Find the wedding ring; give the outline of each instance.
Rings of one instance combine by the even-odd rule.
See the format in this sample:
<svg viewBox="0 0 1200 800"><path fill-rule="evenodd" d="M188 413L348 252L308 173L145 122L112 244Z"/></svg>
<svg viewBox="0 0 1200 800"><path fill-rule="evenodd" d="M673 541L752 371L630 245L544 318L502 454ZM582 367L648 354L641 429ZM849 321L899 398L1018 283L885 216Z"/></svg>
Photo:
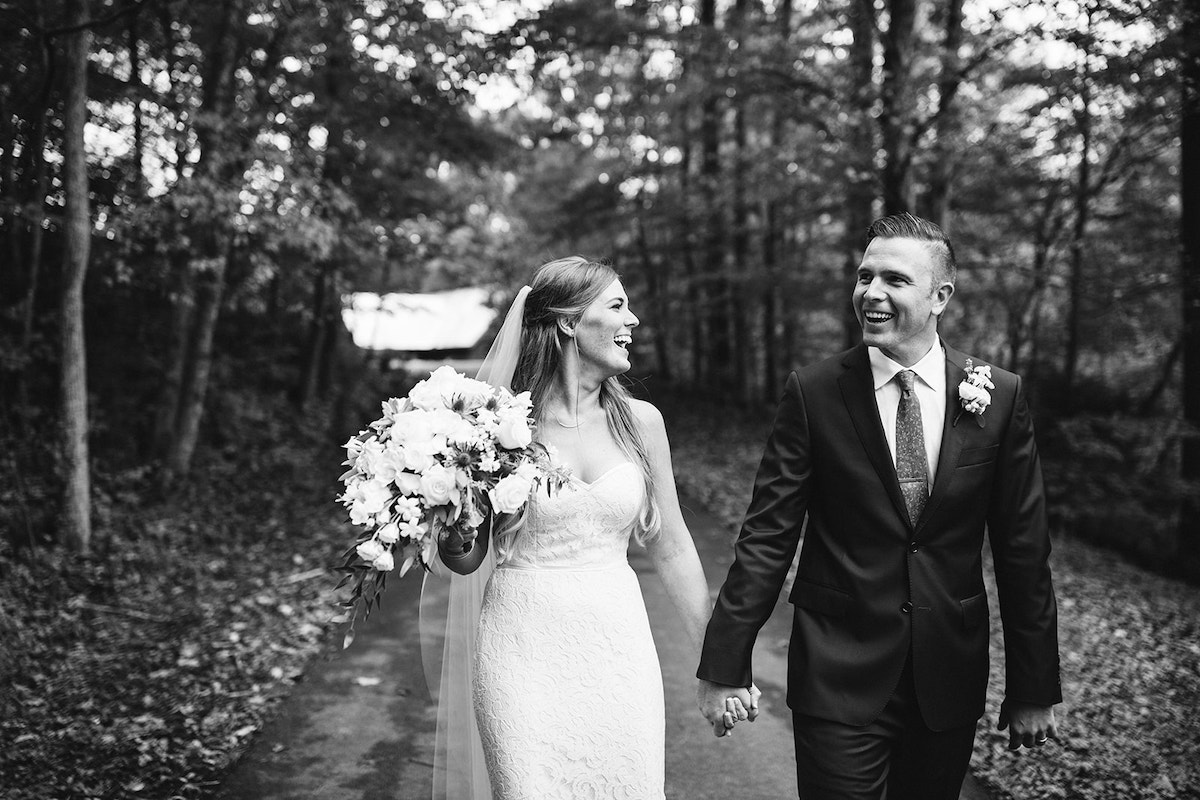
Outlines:
<svg viewBox="0 0 1200 800"><path fill-rule="evenodd" d="M1044 744L1048 741L1048 737L1043 737L1038 739L1034 742L1037 744Z"/></svg>

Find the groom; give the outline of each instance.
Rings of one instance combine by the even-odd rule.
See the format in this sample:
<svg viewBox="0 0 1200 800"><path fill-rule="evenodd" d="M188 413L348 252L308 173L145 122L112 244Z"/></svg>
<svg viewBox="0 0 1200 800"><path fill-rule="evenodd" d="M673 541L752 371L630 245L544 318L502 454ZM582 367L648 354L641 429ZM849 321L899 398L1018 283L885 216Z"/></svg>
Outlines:
<svg viewBox="0 0 1200 800"><path fill-rule="evenodd" d="M1054 593L1048 561L1050 551L1040 464L1021 378L995 367L985 370L938 339L937 323L954 291L955 261L950 241L938 226L906 213L873 222L853 293L853 307L863 331L863 345L790 375L760 467L729 571L710 621L698 671L700 708L718 731L731 724L725 700L736 696L747 709L755 704L743 688L752 685L751 653L756 635L771 613L808 520L791 601L795 609L789 656L788 704L793 713L799 795L804 800L849 799L930 800L958 798L985 703L989 632L981 553L986 528L991 548L1004 633L1006 690L998 725L1009 730L1010 749L1040 746L1055 735L1054 704L1061 702ZM970 365L975 369L972 386L959 388Z"/></svg>

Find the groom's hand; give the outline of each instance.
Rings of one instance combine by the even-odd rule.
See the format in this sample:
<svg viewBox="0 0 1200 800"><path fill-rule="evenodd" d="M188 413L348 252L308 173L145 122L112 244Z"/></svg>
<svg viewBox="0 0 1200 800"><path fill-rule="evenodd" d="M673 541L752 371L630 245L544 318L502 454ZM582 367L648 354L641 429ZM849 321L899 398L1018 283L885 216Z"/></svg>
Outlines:
<svg viewBox="0 0 1200 800"><path fill-rule="evenodd" d="M708 722L713 726L714 736L721 737L730 735L734 726L738 721L747 720L753 721L758 715L758 702L761 692L753 685L748 689L718 684L701 679L698 686L697 697L698 706Z"/></svg>
<svg viewBox="0 0 1200 800"><path fill-rule="evenodd" d="M1023 746L1027 748L1041 747L1050 739L1057 738L1056 721L1053 707L1015 702L1007 702L1002 705L997 727L1000 731L1009 728L1009 740L1008 749L1014 752Z"/></svg>

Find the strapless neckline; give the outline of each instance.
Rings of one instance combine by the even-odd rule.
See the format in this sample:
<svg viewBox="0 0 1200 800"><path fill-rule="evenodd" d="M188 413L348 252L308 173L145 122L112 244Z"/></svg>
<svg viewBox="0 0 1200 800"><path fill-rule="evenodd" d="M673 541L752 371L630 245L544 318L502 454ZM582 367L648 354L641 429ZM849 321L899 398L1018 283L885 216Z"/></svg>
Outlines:
<svg viewBox="0 0 1200 800"><path fill-rule="evenodd" d="M625 461L614 465L590 482L585 481L573 474L570 476L572 481L584 487L593 487L623 467L635 467L634 463L630 461Z"/></svg>

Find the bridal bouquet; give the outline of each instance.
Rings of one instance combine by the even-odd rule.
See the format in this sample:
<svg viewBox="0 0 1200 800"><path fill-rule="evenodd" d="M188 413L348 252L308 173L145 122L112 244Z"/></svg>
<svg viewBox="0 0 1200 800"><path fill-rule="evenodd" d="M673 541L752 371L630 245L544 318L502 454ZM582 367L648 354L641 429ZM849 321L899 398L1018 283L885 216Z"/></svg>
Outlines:
<svg viewBox="0 0 1200 800"><path fill-rule="evenodd" d="M463 375L444 365L413 387L407 397L391 398L382 403L383 416L346 443L348 470L341 477L346 489L338 498L348 510L351 523L364 528L338 568L345 573L337 589L352 583L351 596L340 605L347 610L338 620L352 622L342 647L348 647L353 639L353 623L364 604L367 616L380 601L387 575L396 569L402 577L416 562L428 569L436 553L438 540L453 531L470 543L484 523L492 524L496 516L518 513L537 486L560 487L566 477L551 466L546 448L532 441L532 404L528 391L517 395Z"/></svg>

